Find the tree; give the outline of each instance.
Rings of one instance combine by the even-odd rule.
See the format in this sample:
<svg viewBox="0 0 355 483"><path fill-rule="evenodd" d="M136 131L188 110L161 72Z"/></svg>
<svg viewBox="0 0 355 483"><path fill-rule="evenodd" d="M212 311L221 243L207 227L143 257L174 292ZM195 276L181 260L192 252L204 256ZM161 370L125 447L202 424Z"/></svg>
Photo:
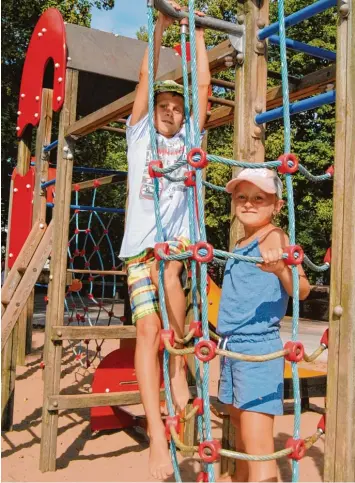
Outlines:
<svg viewBox="0 0 355 483"><path fill-rule="evenodd" d="M16 163L17 153L17 139L15 131L18 105L18 100L23 64L29 42L34 28L41 14L49 7L55 7L61 12L65 21L89 27L91 20L91 8L96 7L100 9L111 9L114 5L114 0L23 0L19 1L7 0L2 6L2 98L2 125L1 129L2 137L1 163L2 167L2 228L6 227L8 210L9 190L9 176Z"/></svg>

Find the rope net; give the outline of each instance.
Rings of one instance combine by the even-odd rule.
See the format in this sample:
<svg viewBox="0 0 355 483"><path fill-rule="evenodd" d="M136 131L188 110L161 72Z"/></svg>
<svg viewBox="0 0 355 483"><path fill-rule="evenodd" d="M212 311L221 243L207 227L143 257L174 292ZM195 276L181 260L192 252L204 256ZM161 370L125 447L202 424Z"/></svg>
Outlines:
<svg viewBox="0 0 355 483"><path fill-rule="evenodd" d="M310 173L291 152L289 93L285 37L284 0L278 0L278 8L282 78L284 134L284 153L276 160L260 163L250 163L244 160L233 160L207 153L200 149L199 112L197 78L194 0L188 0L191 59L191 85L193 118L190 117L189 89L186 50L186 35L183 28L181 34L181 44L187 157L166 169L158 158L154 121L154 40L153 6L148 1L149 73L149 125L153 159L150 165L150 171L154 184L154 203L158 240L155 249L155 256L159 263L159 294L160 310L163 326L161 337L164 344L163 368L167 406L169 415L166 421L167 432L170 436L170 450L176 481L181 481L176 449L198 453L203 468L197 481L215 481L213 464L221 456L244 460L264 461L289 456L292 460L292 480L299 481L299 461L310 446L315 443L324 432L324 415L315 433L307 438L300 439L301 400L297 364L300 360L313 361L328 347L328 332L323 335L319 348L311 355L305 354L303 346L298 340L299 302L299 282L297 265L304 262L310 269L321 272L329 269L330 259L321 265L314 264L303 252L302 248L296 244L295 221L292 175L297 171L313 182L331 180L334 168L329 168L326 173L317 175ZM292 270L293 288L292 340L285 344L284 350L266 355L247 356L222 349L211 339L220 339L209 330L207 291L207 263L223 264L230 258L258 264L264 261L259 257L249 257L215 249L207 242L204 215L203 187L223 192L226 188L203 181L203 169L210 163L222 163L231 167L277 169L284 177L287 190L287 199L289 214L289 230L290 246L286 248L283 257ZM221 448L221 442L212 439L209 391L209 362L215 355L254 362L284 357L291 362L294 400L294 424L293 437L288 441L285 449L268 455L251 455ZM186 446L179 435L180 416L174 413L169 376L169 354L178 355L194 354L196 377L197 397L193 403L194 408L184 419L197 416L198 446ZM191 264L191 286L194 320L185 339L174 339L174 333L170 328L164 292L164 265L166 261L188 259ZM163 176L172 183L184 181L187 191L191 245L187 251L178 255L169 253L169 247L164 238L159 202L159 178ZM187 168L183 177L174 177L174 171L183 167ZM191 345L183 349L174 348L175 342ZM194 219L198 219L198 227L195 226Z"/></svg>

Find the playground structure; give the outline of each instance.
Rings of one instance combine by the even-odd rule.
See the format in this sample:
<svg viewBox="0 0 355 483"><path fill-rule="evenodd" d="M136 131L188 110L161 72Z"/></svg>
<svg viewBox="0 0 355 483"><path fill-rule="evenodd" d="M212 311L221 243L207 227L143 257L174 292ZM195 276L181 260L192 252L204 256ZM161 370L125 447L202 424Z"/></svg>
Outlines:
<svg viewBox="0 0 355 483"><path fill-rule="evenodd" d="M6 401L10 401L14 385L14 363L19 332L23 335L26 324L25 303L48 256L52 252L46 330L43 419L41 450L41 470L46 471L55 469L58 410L82 407L117 406L139 402L139 394L135 392L65 396L59 395L62 341L68 339L134 338L135 330L130 327L67 327L63 325L66 287L68 283L67 256L75 140L100 128L116 129L106 125L129 115L134 99L134 86L138 78L137 70L131 78L125 68L120 99L106 105L108 101L117 98L113 77L117 79L117 64L112 57L98 66L94 63L95 55L74 55L79 34L83 46L88 35L98 41L89 44L103 47L100 52L110 51L110 43L121 41L113 36L70 25L64 25L57 11L50 9L40 20L34 32L26 60L20 101L18 131L20 139L17 171L21 177L29 172L31 149L31 126L38 125L36 142L33 207L33 227L9 274L14 296L16 286L24 280L27 292L20 291L22 299L11 297L6 306L5 315L11 309L11 315L3 326L3 360L9 369L5 386L8 391ZM326 86L336 82L336 144L334 186L334 213L333 224L329 359L334 361L328 369L325 481L351 481L354 477L354 462L351 455L354 442L354 330L355 262L354 258L355 236L354 232L355 206L352 196L352 185L354 178L354 68L355 56L353 41L354 15L349 4L342 1L338 6L338 50L335 64L304 77L298 84L290 86L290 98L296 102L289 110L294 113L335 101L335 91L324 92ZM233 86L237 102L218 100L223 106L212 111L206 126L211 128L234 120L235 131L234 158L254 163L264 161L264 147L265 123L281 116L283 100L279 87L267 90L266 39L277 34L278 25L265 26L268 22L268 7L266 3L259 8L250 0L241 5L243 20L239 17L238 35L208 51L212 74L231 64L236 63L236 82ZM53 220L46 226L46 196L43 185L48 180L48 161L43 148L51 144L52 108L61 111L57 155L56 192ZM34 46L54 30L61 38L54 37L52 44L58 49L44 52L42 58L36 57L38 77L30 73L38 84L26 86L26 63L29 67ZM90 82L88 71L101 76L96 78L97 85L112 83L110 88L99 90L112 99L101 99L102 105L81 107L89 96L84 96L85 82ZM166 48L162 52L162 70L157 77L182 81L183 73L173 52ZM286 27L333 6L335 2L322 0L286 19ZM54 89L42 89L43 72L48 58L54 58ZM298 49L307 48L311 55L327 55L334 61L334 53L326 53L298 45ZM232 223L231 240L235 240L237 225ZM144 45L140 44L138 57L142 57ZM77 121L77 107L83 117ZM86 57L93 62L84 66ZM110 53L120 49L116 44ZM98 102L92 95L90 103ZM68 54L63 48L67 44Z"/></svg>

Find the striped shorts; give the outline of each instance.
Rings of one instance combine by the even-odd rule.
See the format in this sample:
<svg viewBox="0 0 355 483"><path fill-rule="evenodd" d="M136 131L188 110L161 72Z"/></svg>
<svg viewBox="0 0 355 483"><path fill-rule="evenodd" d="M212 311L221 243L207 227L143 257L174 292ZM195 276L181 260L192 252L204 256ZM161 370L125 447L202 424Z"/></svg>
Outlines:
<svg viewBox="0 0 355 483"><path fill-rule="evenodd" d="M134 324L140 319L152 313L160 313L158 293L157 289L153 283L150 274L152 265L155 261L154 252L154 248L148 248L136 256L125 259L127 270L127 281L132 313L132 320ZM170 248L170 252L174 254L179 254L186 251L191 242L186 237L178 237L176 240L168 242ZM187 280L188 260L181 261L184 266L181 278Z"/></svg>

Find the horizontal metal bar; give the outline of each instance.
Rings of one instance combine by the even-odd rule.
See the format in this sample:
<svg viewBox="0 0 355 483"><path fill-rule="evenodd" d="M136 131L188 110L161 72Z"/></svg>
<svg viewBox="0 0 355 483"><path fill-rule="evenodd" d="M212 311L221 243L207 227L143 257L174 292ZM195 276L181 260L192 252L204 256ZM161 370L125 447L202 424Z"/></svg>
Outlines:
<svg viewBox="0 0 355 483"><path fill-rule="evenodd" d="M336 5L336 0L320 0L290 15L285 18L285 28L295 25L299 23ZM259 31L258 36L259 40L263 40L279 32L279 23L275 22Z"/></svg>
<svg viewBox="0 0 355 483"><path fill-rule="evenodd" d="M336 97L336 92L337 91L334 90L309 98L290 104L290 114L293 115L300 112L310 110L319 107L323 105L335 103ZM283 116L283 107L278 107L280 108L273 109L257 115L255 117L255 123L260 124L266 123L280 118Z"/></svg>
<svg viewBox="0 0 355 483"><path fill-rule="evenodd" d="M301 42L288 38L286 38L286 47L290 49L308 54L311 56L332 61L336 61L336 53L332 51L325 49L317 47L312 46L308 44ZM272 34L269 38L270 43L277 45L280 45L280 37Z"/></svg>
<svg viewBox="0 0 355 483"><path fill-rule="evenodd" d="M43 152L48 152L54 149L58 146L58 140L57 140L55 141L54 141L48 145L43 148Z"/></svg>
<svg viewBox="0 0 355 483"><path fill-rule="evenodd" d="M244 26L207 16L201 17L195 14L195 22L197 27L207 28L233 35L239 37L243 35L245 30ZM188 17L188 12L182 10L178 11L173 7L165 0L154 0L154 5L157 10L166 15L172 18L179 20Z"/></svg>
<svg viewBox="0 0 355 483"><path fill-rule="evenodd" d="M120 209L114 208L104 207L81 205L70 205L70 208L75 210L84 211L89 211L101 213L106 213L104 212L111 213L125 214L125 209ZM54 203L47 203L47 207L53 208L54 207Z"/></svg>
<svg viewBox="0 0 355 483"><path fill-rule="evenodd" d="M41 188L43 189L50 186L54 185L56 183L56 179L53 179L51 180L41 184Z"/></svg>
<svg viewBox="0 0 355 483"><path fill-rule="evenodd" d="M77 167L73 167L73 171L77 172L88 173L93 173L105 175L105 174L108 175L112 174L116 175L120 175L124 177L127 177L127 172L125 171L119 171L110 169L100 168L94 168L78 166Z"/></svg>

